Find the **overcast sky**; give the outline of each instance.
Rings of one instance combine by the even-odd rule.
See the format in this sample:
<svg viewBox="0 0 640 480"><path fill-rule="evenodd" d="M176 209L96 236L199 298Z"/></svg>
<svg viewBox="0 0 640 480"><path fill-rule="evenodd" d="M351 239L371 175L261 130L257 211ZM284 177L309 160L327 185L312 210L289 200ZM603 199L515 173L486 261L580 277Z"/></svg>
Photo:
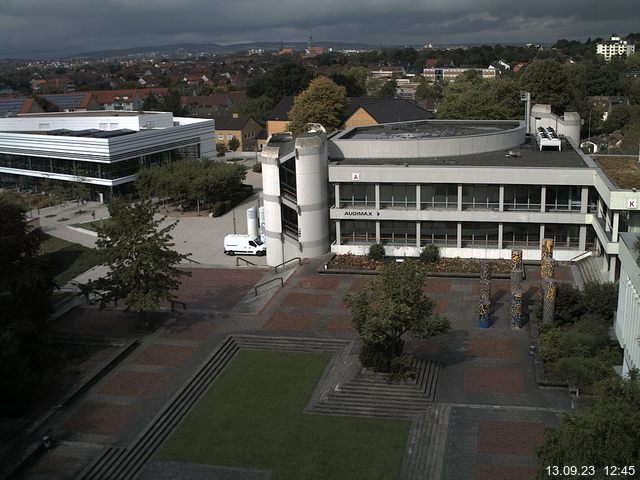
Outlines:
<svg viewBox="0 0 640 480"><path fill-rule="evenodd" d="M306 41L311 30L316 41L362 42L377 45L479 43L550 43L560 38L584 40L589 37L608 36L615 32L623 35L640 30L640 0L543 0L527 1L505 0L198 0L0 0L0 57L67 54L77 52L160 45L188 42L229 44L256 41Z"/></svg>

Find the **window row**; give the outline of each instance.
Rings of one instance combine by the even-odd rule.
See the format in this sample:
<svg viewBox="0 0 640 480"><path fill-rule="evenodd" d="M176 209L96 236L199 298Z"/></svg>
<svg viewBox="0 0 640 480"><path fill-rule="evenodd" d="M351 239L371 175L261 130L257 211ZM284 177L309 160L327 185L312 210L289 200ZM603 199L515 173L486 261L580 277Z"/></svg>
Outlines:
<svg viewBox="0 0 640 480"><path fill-rule="evenodd" d="M185 147L179 149L142 156L111 163L104 163L42 157L0 154L0 166L10 168L60 174L71 175L80 177L110 179L117 179L135 174L143 166L153 166L172 162L184 158L195 158L193 154L199 154L199 150L191 147Z"/></svg>
<svg viewBox="0 0 640 480"><path fill-rule="evenodd" d="M419 222L420 246L431 244L442 246L456 247L458 243L458 224L454 222ZM463 222L461 234L462 247L482 246L498 248L499 227L498 223L484 222ZM540 224L506 223L503 225L502 248L520 247L537 248L540 243ZM417 245L417 222L402 221L380 221L380 243L387 245ZM371 244L376 242L376 221L340 220L340 244ZM556 248L578 249L580 225L546 224L544 231L545 238L553 238ZM593 230L588 228L586 242L588 248L595 242Z"/></svg>
<svg viewBox="0 0 640 480"><path fill-rule="evenodd" d="M420 194L420 209L458 209L458 184L391 184L381 183L379 187L379 202L380 208L416 209L418 187ZM508 210L541 211L542 203L542 187L534 185L505 185L504 190L503 210ZM462 185L461 206L463 210L480 209L498 210L500 206L500 187L496 185ZM546 186L545 211L580 211L582 199L582 186ZM339 188L340 199L339 208L358 207L374 208L376 204L375 185L370 183L340 183ZM592 212L596 210L597 192L590 187L587 203L587 211Z"/></svg>

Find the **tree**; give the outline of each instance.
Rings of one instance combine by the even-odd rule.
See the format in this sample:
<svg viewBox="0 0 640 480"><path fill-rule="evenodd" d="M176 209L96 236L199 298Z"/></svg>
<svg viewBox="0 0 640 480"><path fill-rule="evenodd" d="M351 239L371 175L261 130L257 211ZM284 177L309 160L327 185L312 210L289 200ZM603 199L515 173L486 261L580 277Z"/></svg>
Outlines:
<svg viewBox="0 0 640 480"><path fill-rule="evenodd" d="M538 466L535 479L549 479L546 467L552 465L589 465L595 468L596 474L589 477L596 479L610 478L604 472L605 467L635 465L635 472L628 474L628 478L636 478L640 456L640 380L637 371L632 371L627 379L614 375L602 382L598 390L598 395L595 405L584 407L576 412L564 413L560 425L546 429L544 444L536 449Z"/></svg>
<svg viewBox="0 0 640 480"><path fill-rule="evenodd" d="M50 298L54 287L54 283L43 257L39 255L44 235L40 229L33 228L27 224L23 211L16 205L0 194L0 253L0 414L9 413L20 408L39 380L39 370L43 363L44 335L47 329L46 321L50 308Z"/></svg>
<svg viewBox="0 0 640 480"><path fill-rule="evenodd" d="M266 96L261 96L256 98L249 98L238 107L239 113L250 115L252 117L262 126L266 126L266 118L271 111L274 105L273 100Z"/></svg>
<svg viewBox="0 0 640 480"><path fill-rule="evenodd" d="M254 98L265 96L271 99L274 105L279 102L283 96L290 95L296 95L308 87L309 83L314 77L313 72L304 66L289 61L276 66L273 70L262 76L249 81L246 90L248 96Z"/></svg>
<svg viewBox="0 0 640 480"><path fill-rule="evenodd" d="M189 256L176 252L170 248L174 246L170 233L176 225L175 223L160 227L165 218L156 219L157 208L148 199L136 204L129 204L120 199L115 198L109 208L112 220L98 227L98 238L97 242L98 254L102 264L109 266L108 274L92 283L93 289L100 294L102 307L108 301L123 299L128 308L138 313L144 325L147 326L146 314L150 311L157 309L161 301L172 301L175 297L174 292L180 285L180 277L189 273L175 267L179 262Z"/></svg>
<svg viewBox="0 0 640 480"><path fill-rule="evenodd" d="M389 79L383 86L381 90L381 95L384 97L395 97L397 89L397 81L394 79Z"/></svg>
<svg viewBox="0 0 640 480"><path fill-rule="evenodd" d="M334 72L330 77L332 81L338 85L345 87L348 97L358 97L363 96L366 92L364 85L359 83L358 79L354 76L346 75L340 72Z"/></svg>
<svg viewBox="0 0 640 480"><path fill-rule="evenodd" d="M572 95L571 84L565 71L560 63L551 59L546 59L542 60L535 60L528 66L520 78L521 88L531 93L533 103L545 104L549 104L555 112L562 113L572 105Z"/></svg>
<svg viewBox="0 0 640 480"><path fill-rule="evenodd" d="M301 133L307 123L321 123L328 132L334 130L340 125L347 103L346 88L337 85L327 77L319 77L311 82L308 88L297 97L289 114L289 128L296 133Z"/></svg>
<svg viewBox="0 0 640 480"><path fill-rule="evenodd" d="M351 310L352 320L363 344L360 358L364 366L373 367L381 371L391 371L394 360L402 355L404 344L403 336L407 334L415 337L424 338L431 337L448 332L449 324L447 319L434 313L435 303L426 297L422 289L426 279L426 272L418 267L416 262L406 259L403 263L390 262L383 266L380 275L369 281L366 287L356 294L347 297L346 302Z"/></svg>
<svg viewBox="0 0 640 480"><path fill-rule="evenodd" d="M229 150L235 152L240 146L240 142L235 136L231 136L233 137L228 141L228 145L227 145Z"/></svg>

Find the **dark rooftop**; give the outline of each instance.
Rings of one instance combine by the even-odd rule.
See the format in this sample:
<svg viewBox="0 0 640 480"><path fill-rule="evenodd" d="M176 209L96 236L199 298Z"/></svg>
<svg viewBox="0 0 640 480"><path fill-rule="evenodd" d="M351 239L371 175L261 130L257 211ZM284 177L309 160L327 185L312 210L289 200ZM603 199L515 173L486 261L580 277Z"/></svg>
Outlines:
<svg viewBox="0 0 640 480"><path fill-rule="evenodd" d="M496 133L513 129L519 127L519 122L451 122L441 121L433 122L425 121L427 122L405 123L395 123L380 125L376 125L357 127L340 136L340 139L382 139L399 138L403 139L416 138L451 137L488 134L489 133Z"/></svg>
<svg viewBox="0 0 640 480"><path fill-rule="evenodd" d="M528 141L518 148L507 151L503 150L492 152L459 156L412 158L358 158L330 159L334 165L398 165L417 166L421 165L438 166L466 166L499 167L583 168L589 168L580 155L569 146L564 151L550 150L539 151L535 142Z"/></svg>

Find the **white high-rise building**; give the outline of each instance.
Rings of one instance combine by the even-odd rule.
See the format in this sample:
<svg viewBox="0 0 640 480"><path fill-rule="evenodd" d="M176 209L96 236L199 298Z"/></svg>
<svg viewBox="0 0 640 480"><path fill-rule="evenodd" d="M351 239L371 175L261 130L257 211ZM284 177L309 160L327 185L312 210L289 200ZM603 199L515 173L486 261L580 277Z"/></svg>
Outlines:
<svg viewBox="0 0 640 480"><path fill-rule="evenodd" d="M610 39L602 43L597 44L596 54L604 56L605 61L610 61L612 57L623 55L631 56L635 51L635 44L630 44L625 40L615 34Z"/></svg>

